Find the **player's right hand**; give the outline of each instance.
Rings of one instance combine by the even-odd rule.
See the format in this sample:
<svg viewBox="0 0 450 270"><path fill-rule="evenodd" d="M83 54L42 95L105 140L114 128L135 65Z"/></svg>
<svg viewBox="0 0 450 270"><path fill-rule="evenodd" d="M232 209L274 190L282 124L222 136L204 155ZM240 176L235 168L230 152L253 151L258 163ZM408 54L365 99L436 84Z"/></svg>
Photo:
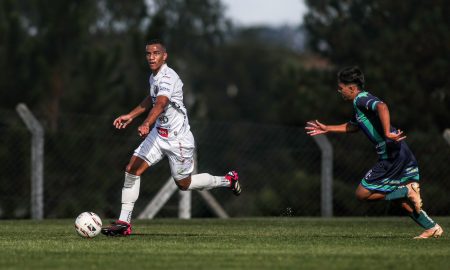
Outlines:
<svg viewBox="0 0 450 270"><path fill-rule="evenodd" d="M113 125L118 129L123 129L127 127L127 125L131 123L133 119L133 118L128 115L122 115L120 116L114 120Z"/></svg>
<svg viewBox="0 0 450 270"><path fill-rule="evenodd" d="M146 123L145 122L140 126L138 128L138 133L140 137L145 138L150 132L150 126Z"/></svg>
<svg viewBox="0 0 450 270"><path fill-rule="evenodd" d="M306 126L305 129L307 134L311 136L315 136L321 134L328 133L327 126L321 123L317 120L312 120L314 121L308 121Z"/></svg>

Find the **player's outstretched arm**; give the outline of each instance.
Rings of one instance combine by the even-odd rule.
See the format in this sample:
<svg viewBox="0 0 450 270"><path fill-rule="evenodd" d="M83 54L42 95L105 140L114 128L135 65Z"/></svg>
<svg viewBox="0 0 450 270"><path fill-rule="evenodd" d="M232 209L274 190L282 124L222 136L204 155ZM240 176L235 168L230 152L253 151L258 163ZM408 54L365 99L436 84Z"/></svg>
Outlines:
<svg viewBox="0 0 450 270"><path fill-rule="evenodd" d="M381 102L376 105L379 118L383 128L385 137L394 141L398 142L405 139L406 137L403 132L399 129L393 132L391 132L390 115L388 107L385 103Z"/></svg>
<svg viewBox="0 0 450 270"><path fill-rule="evenodd" d="M122 115L118 117L113 121L113 125L118 129L123 129L127 127L133 120L135 118L147 110L151 105L151 97L147 96L139 105L130 112L128 114Z"/></svg>
<svg viewBox="0 0 450 270"><path fill-rule="evenodd" d="M314 136L331 132L338 133L349 133L358 131L359 129L357 126L352 124L348 122L340 125L327 125L323 124L317 120L311 120L313 121L308 121L306 126L305 129L307 134L311 136Z"/></svg>

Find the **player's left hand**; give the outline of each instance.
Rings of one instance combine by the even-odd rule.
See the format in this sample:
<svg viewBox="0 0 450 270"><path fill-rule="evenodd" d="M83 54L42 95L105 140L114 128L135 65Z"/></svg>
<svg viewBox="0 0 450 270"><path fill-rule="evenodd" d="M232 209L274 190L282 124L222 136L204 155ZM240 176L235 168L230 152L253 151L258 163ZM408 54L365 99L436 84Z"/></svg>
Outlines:
<svg viewBox="0 0 450 270"><path fill-rule="evenodd" d="M399 142L405 139L406 137L400 129L399 129L395 132L391 132L387 134L385 134L386 138L390 139L396 142Z"/></svg>
<svg viewBox="0 0 450 270"><path fill-rule="evenodd" d="M145 123L144 123L138 127L138 132L140 137L144 138L149 134L150 130L150 126Z"/></svg>

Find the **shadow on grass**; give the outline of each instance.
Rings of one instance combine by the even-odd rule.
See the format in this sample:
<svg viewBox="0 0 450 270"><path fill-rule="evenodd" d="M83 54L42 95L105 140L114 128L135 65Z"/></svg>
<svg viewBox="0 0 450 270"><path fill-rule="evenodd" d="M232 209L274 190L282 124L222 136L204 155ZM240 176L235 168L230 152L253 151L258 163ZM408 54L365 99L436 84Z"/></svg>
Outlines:
<svg viewBox="0 0 450 270"><path fill-rule="evenodd" d="M197 234L193 234L175 233L166 233L168 234L162 233L134 233L129 236L131 237L135 237L133 236L140 237L163 237L161 236L170 237L209 237L207 236L211 237L211 235Z"/></svg>

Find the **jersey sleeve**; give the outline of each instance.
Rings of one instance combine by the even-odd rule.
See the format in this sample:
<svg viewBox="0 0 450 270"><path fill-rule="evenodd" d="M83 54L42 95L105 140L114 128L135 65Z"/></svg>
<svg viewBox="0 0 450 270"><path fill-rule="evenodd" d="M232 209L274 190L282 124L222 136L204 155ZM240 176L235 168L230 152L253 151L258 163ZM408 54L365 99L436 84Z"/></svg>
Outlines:
<svg viewBox="0 0 450 270"><path fill-rule="evenodd" d="M356 107L362 109L364 109L370 111L376 111L376 105L381 102L382 102L380 99L374 96L369 94L369 95L363 97L359 97L356 101Z"/></svg>
<svg viewBox="0 0 450 270"><path fill-rule="evenodd" d="M158 90L157 96L167 96L170 100L172 96L175 88L175 79L169 75L164 75L161 79L158 86L159 89Z"/></svg>

